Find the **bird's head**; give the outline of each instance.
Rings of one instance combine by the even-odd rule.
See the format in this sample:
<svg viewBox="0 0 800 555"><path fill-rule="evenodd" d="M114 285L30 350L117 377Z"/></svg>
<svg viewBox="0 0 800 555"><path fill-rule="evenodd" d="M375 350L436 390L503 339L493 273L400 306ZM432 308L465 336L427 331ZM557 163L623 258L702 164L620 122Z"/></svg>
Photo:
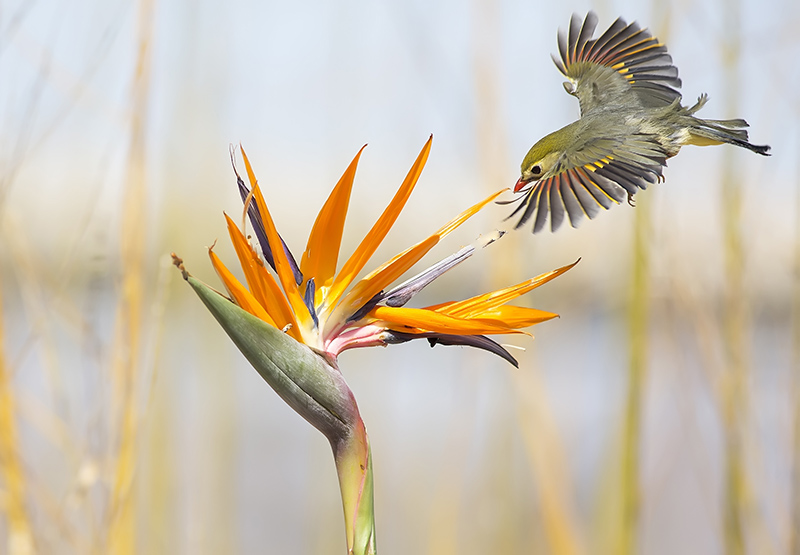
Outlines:
<svg viewBox="0 0 800 555"><path fill-rule="evenodd" d="M522 162L521 169L521 175L514 188L514 193L522 190L528 183L539 180L550 172L557 163L563 154L563 150L560 146L555 134L551 134L538 141L529 151Z"/></svg>

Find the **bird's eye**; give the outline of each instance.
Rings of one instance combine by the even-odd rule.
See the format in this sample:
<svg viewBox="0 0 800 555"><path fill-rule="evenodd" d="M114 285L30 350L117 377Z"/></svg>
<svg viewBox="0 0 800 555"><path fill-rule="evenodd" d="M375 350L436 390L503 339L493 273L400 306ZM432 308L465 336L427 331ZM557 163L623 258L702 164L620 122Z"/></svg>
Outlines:
<svg viewBox="0 0 800 555"><path fill-rule="evenodd" d="M535 165L531 168L530 172L535 175L539 175L541 172L542 171L540 166L539 165Z"/></svg>

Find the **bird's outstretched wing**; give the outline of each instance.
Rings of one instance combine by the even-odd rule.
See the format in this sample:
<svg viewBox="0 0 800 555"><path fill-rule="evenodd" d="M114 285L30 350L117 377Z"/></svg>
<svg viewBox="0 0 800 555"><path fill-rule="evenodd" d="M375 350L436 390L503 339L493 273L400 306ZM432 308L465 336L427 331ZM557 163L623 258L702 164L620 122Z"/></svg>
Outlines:
<svg viewBox="0 0 800 555"><path fill-rule="evenodd" d="M570 81L563 83L568 92L579 99L582 116L595 109L614 109L620 107L656 107L668 105L682 96L676 89L682 86L677 71L665 46L635 22L629 25L620 17L597 39L591 39L597 24L597 16L590 11L582 21L576 13L571 17L568 36L559 28L558 41L560 59L554 55L553 60L558 68Z"/></svg>
<svg viewBox="0 0 800 555"><path fill-rule="evenodd" d="M666 162L667 154L654 136L646 134L630 134L615 138L606 137L590 139L572 152L565 152L549 172L533 184L509 218L522 213L516 228L523 226L535 215L533 233L543 230L549 213L552 231L556 231L562 224L566 213L573 227L578 227L585 216L591 219L602 209L607 209L662 178L662 168Z"/></svg>

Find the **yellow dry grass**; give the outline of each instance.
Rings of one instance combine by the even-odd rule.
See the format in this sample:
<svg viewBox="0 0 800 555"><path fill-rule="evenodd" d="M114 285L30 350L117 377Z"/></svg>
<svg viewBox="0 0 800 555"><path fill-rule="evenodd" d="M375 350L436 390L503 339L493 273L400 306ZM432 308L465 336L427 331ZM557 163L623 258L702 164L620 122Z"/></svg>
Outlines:
<svg viewBox="0 0 800 555"><path fill-rule="evenodd" d="M123 210L120 251L123 264L120 304L116 323L112 364L114 380L114 405L119 415L118 451L113 466L113 485L110 503L108 537L108 552L117 555L136 554L136 531L133 487L136 474L140 423L138 388L141 384L142 356L142 333L145 280L144 247L147 234L147 179L146 146L148 103L150 84L155 0L140 0L138 7L138 53L132 83L132 102L128 174L123 196Z"/></svg>
<svg viewBox="0 0 800 555"><path fill-rule="evenodd" d="M2 296L0 294L0 477L5 487L0 492L0 511L6 514L8 528L6 550L9 555L26 555L34 553L34 545L32 529L26 503L26 483L23 464L18 446L17 418L15 396L12 384L12 378L3 347L4 339Z"/></svg>

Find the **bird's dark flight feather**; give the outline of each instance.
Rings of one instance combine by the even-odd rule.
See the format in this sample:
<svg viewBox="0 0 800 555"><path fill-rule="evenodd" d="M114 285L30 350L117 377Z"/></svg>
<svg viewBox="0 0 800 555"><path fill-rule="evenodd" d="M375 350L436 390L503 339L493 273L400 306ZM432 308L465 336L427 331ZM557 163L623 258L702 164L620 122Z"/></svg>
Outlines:
<svg viewBox="0 0 800 555"><path fill-rule="evenodd" d="M629 25L622 19L618 19L598 39L591 39L597 24L597 16L590 11L582 23L579 16L573 14L568 32L559 31L558 40L560 58L553 58L559 70L574 83L574 93L580 101L582 115L596 108L613 108L620 105L654 107L669 105L681 96L677 90L681 85L677 70L665 47L645 29L640 28L636 22Z"/></svg>
<svg viewBox="0 0 800 555"><path fill-rule="evenodd" d="M520 200L520 204L509 217L522 213L516 228L521 227L534 217L534 234L544 229L549 212L552 231L558 230L564 220L565 210L573 227L577 227L584 216L593 219L599 211L620 203L639 189L644 189L662 176L662 167L666 161L667 155L651 135L634 134L619 139L601 138L590 140L581 148L563 155L559 163L561 170L534 183L531 190Z"/></svg>

